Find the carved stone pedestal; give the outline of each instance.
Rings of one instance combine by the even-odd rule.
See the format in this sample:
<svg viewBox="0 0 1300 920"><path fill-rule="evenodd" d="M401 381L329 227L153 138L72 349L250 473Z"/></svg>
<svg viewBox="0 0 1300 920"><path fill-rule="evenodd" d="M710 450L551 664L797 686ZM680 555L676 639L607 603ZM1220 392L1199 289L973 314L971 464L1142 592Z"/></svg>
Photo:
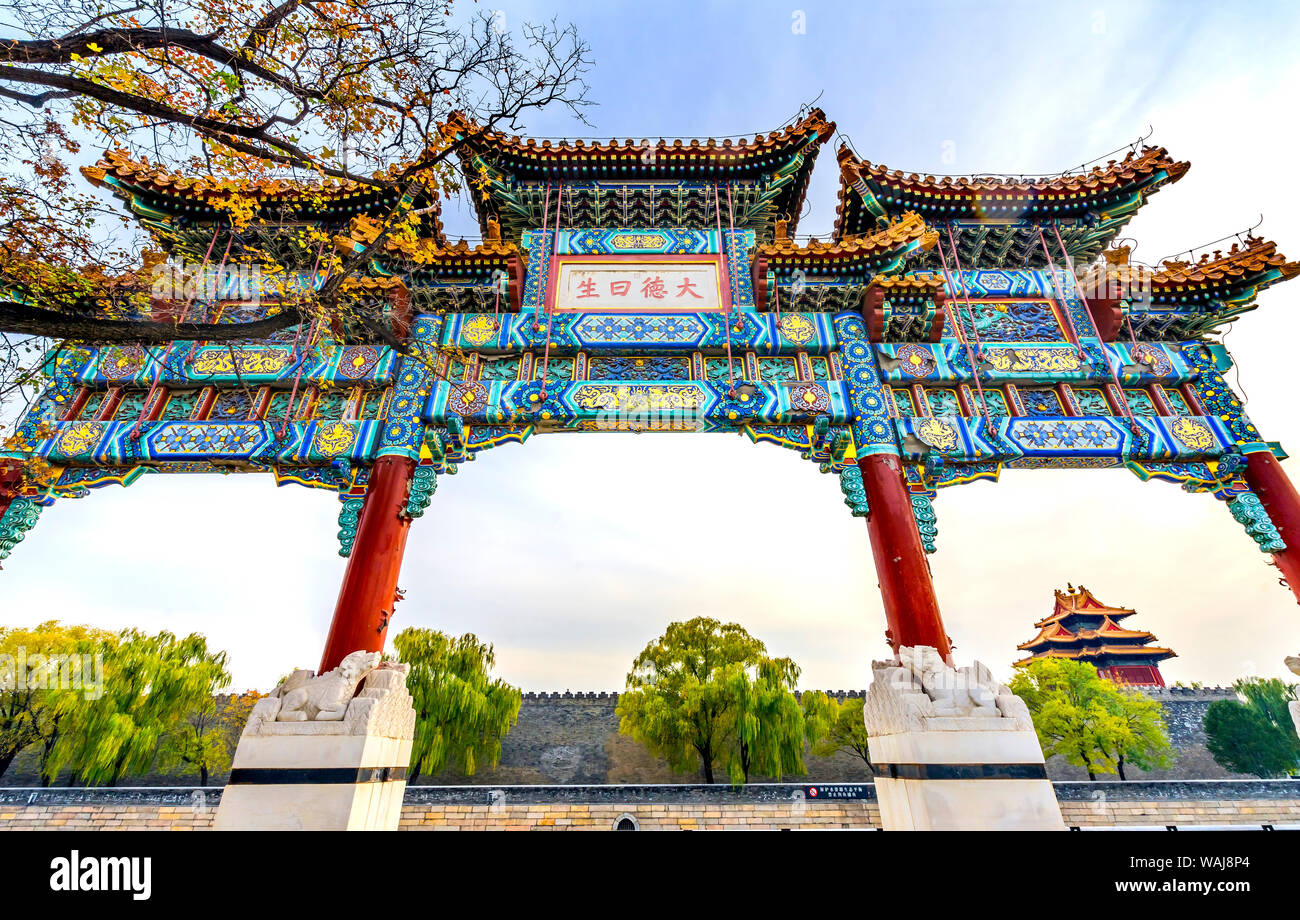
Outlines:
<svg viewBox="0 0 1300 920"><path fill-rule="evenodd" d="M213 828L220 830L396 830L399 822L415 724L415 712L405 685L407 665L380 665L378 653L355 652L336 669L317 678L309 671L296 671L271 696L256 703L235 753L231 778L223 794Z"/></svg>
<svg viewBox="0 0 1300 920"><path fill-rule="evenodd" d="M898 661L873 663L874 680L865 700L864 713L882 823L885 830L971 830L984 829L1065 830L1052 784L1047 780L1043 755L1026 707L981 664L957 670L943 661L933 647L900 648Z"/></svg>

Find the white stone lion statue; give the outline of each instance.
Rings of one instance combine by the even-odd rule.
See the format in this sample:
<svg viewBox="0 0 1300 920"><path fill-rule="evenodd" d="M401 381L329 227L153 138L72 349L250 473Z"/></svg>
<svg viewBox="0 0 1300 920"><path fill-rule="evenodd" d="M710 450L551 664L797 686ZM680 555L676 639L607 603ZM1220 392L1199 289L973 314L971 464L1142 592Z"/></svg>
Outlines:
<svg viewBox="0 0 1300 920"><path fill-rule="evenodd" d="M310 671L295 671L278 689L281 703L275 720L285 722L324 721L341 721L362 680L379 666L382 657L379 652L356 651L346 656L335 669L313 678Z"/></svg>
<svg viewBox="0 0 1300 920"><path fill-rule="evenodd" d="M1033 731L1032 719L1025 703L995 679L990 669L981 663L957 669L943 659L933 646L900 647L895 661L873 662L873 682L864 701L864 722L870 735L880 735L937 730L953 730L951 719L987 720L987 730Z"/></svg>

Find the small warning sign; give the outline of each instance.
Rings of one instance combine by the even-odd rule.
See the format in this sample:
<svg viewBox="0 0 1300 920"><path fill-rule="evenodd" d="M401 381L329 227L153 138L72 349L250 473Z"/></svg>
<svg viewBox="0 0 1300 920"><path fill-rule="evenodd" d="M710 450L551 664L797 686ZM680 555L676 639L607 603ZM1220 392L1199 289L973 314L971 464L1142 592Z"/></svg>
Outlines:
<svg viewBox="0 0 1300 920"><path fill-rule="evenodd" d="M809 799L864 799L870 797L870 791L873 787L869 784L833 784L829 785L810 785L804 787L805 797Z"/></svg>

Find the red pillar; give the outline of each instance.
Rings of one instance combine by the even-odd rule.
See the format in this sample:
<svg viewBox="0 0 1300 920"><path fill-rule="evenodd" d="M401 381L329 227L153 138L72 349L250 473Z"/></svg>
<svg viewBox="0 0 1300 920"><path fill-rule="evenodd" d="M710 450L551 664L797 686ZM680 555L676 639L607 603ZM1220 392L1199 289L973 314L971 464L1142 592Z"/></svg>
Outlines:
<svg viewBox="0 0 1300 920"><path fill-rule="evenodd" d="M370 476L367 492L359 518L356 538L347 564L318 674L335 668L346 655L358 650L382 651L396 599L397 582L410 522L403 512L415 468L415 461L404 457L384 456L376 460Z"/></svg>
<svg viewBox="0 0 1300 920"><path fill-rule="evenodd" d="M867 518L869 534L888 625L890 644L896 650L901 646L933 646L946 661L952 650L942 622L929 567L917 527L899 458L893 455L869 455L859 459L869 510Z"/></svg>
<svg viewBox="0 0 1300 920"><path fill-rule="evenodd" d="M1268 451L1246 454L1245 479L1264 507L1288 548L1272 555L1295 597L1300 603L1300 495L1277 459Z"/></svg>

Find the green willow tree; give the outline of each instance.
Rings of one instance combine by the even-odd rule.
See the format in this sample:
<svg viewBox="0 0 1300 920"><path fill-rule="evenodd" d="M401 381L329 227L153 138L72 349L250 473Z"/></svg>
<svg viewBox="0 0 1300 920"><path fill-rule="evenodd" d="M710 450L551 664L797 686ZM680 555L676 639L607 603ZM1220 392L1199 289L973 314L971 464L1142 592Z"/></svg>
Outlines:
<svg viewBox="0 0 1300 920"><path fill-rule="evenodd" d="M436 775L450 764L471 776L481 763L495 768L499 762L503 738L517 721L522 699L519 689L489 675L496 662L492 645L485 645L470 633L455 639L435 630L407 628L393 638L398 660L411 666L407 682L417 716L409 780L413 782L421 774Z"/></svg>
<svg viewBox="0 0 1300 920"><path fill-rule="evenodd" d="M632 737L680 773L703 773L707 783L714 783L716 770L724 770L735 786L747 782L752 773L775 777L806 773L803 758L805 742L815 738L822 724L820 719L808 719L793 692L800 671L791 659L768 657L765 645L738 625L698 616L690 621L671 623L663 636L647 645L635 660L617 707L621 733Z"/></svg>
<svg viewBox="0 0 1300 920"><path fill-rule="evenodd" d="M1013 692L1024 700L1030 712L1045 758L1060 755L1066 762L1085 769L1091 781L1100 773L1121 773L1125 761L1146 769L1167 765L1170 747L1159 705L1140 694L1123 691L1112 682L1100 677L1092 664L1056 658L1040 658L1019 669L1009 685Z"/></svg>
<svg viewBox="0 0 1300 920"><path fill-rule="evenodd" d="M1218 764L1229 771L1267 778L1289 775L1300 766L1300 738L1296 734L1286 703L1296 698L1296 686L1275 678L1267 679L1253 678L1235 681L1234 687L1245 700L1218 700L1209 705L1204 721L1208 749Z"/></svg>
<svg viewBox="0 0 1300 920"><path fill-rule="evenodd" d="M186 714L167 735L161 750L161 767L184 774L198 774L201 786L207 786L211 775L224 773L230 769L239 734L253 706L262 694L252 690L238 695L223 695L218 692L225 686L224 680ZM211 673L215 681L220 678L220 671Z"/></svg>
<svg viewBox="0 0 1300 920"><path fill-rule="evenodd" d="M1120 742L1107 754L1114 760L1120 780L1126 780L1125 765L1131 764L1144 771L1168 768L1172 762L1172 747L1160 703L1136 690L1127 690L1117 686L1111 701L1112 711L1123 726Z"/></svg>
<svg viewBox="0 0 1300 920"><path fill-rule="evenodd" d="M863 711L864 700L860 697L846 699L842 702L829 698L822 694L805 694L803 701L806 714L813 713L824 720L825 727L811 751L818 757L829 757L841 752L860 757L870 770L871 764L867 731L864 720Z"/></svg>
<svg viewBox="0 0 1300 920"><path fill-rule="evenodd" d="M214 691L230 684L226 654L209 651L205 638L197 633L180 639L167 631L150 636L131 629L119 633L116 645L105 653L103 697L91 700L75 692L60 692L53 704L60 726L41 773L48 782L68 768L81 783L112 785L127 774L148 772L154 765L167 736L178 729L187 714L201 707Z"/></svg>
<svg viewBox="0 0 1300 920"><path fill-rule="evenodd" d="M27 747L39 744L41 748L40 760L43 765L59 732L59 716L54 703L60 690L57 686L58 669L49 667L52 656L75 655L91 655L114 643L113 633L81 625L63 625L53 619L33 627L0 627L0 656L7 656L0 667L0 777L4 774L17 755ZM32 669L35 656L43 656L43 662ZM20 681L19 666L20 659L24 670ZM83 673L83 682L93 678Z"/></svg>
<svg viewBox="0 0 1300 920"><path fill-rule="evenodd" d="M735 756L727 761L729 778L734 785L748 783L751 772L776 778L791 774L800 775L807 772L803 759L806 732L810 727L794 691L800 670L790 658L764 658L752 666L733 665L727 669L723 687L735 701Z"/></svg>

